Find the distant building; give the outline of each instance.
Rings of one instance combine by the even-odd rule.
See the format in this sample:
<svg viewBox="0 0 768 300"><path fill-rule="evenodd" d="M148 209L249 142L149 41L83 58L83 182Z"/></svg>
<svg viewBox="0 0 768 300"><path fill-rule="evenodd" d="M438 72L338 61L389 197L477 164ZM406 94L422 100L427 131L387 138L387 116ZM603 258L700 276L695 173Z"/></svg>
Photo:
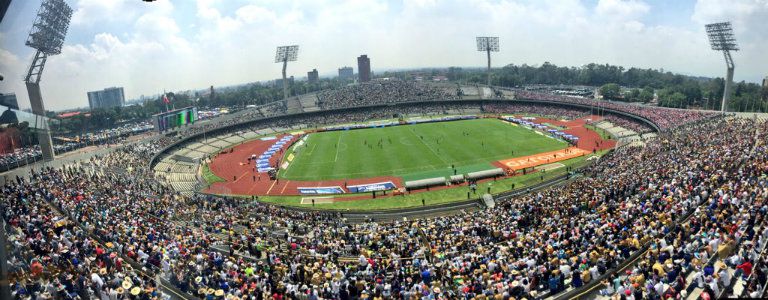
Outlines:
<svg viewBox="0 0 768 300"><path fill-rule="evenodd" d="M369 82L371 79L370 63L370 59L366 55L362 55L357 58L358 66L359 78L359 82Z"/></svg>
<svg viewBox="0 0 768 300"><path fill-rule="evenodd" d="M0 93L0 105L8 107L14 109L18 110L19 108L17 99L15 93L10 93L4 94Z"/></svg>
<svg viewBox="0 0 768 300"><path fill-rule="evenodd" d="M90 109L92 110L100 108L109 108L121 106L125 106L125 101L124 92L122 87L112 87L102 90L89 92L87 93L89 102Z"/></svg>
<svg viewBox="0 0 768 300"><path fill-rule="evenodd" d="M313 69L313 70L307 73L308 81L309 84L317 83L319 80L318 71L315 69Z"/></svg>
<svg viewBox="0 0 768 300"><path fill-rule="evenodd" d="M338 73L339 79L352 79L354 75L354 71L352 67L343 67L338 69Z"/></svg>

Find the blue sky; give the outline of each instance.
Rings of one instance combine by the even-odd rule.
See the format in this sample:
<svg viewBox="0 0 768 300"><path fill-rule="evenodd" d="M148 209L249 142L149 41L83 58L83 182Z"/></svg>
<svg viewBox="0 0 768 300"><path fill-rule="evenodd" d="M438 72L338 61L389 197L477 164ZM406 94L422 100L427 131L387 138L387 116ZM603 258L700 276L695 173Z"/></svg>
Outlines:
<svg viewBox="0 0 768 300"><path fill-rule="evenodd" d="M471 67L484 65L484 55L475 51L474 37L480 35L500 36L501 51L493 55L493 65L498 67L511 63L537 65L547 61L560 65L577 66L592 62L668 70L690 75L722 76L724 72L723 56L709 49L703 27L705 23L732 20L742 51L734 55L737 79L758 82L768 74L768 21L768 0L419 0L397 1L375 0L313 0L161 0L151 3L135 0L66 0L75 11L62 54L50 58L41 83L47 108L56 110L87 106L86 91L122 85L128 98L159 93L274 79L280 76L280 65L273 63L275 47L288 44L301 44L299 60L288 67L289 74L302 78L310 69L317 68L321 75L332 75L341 66L355 66L357 55L368 54L374 71L395 68L461 66ZM40 0L14 0L0 27L0 72L6 79L0 83L0 92L16 92L22 107L29 106L22 79L34 52L23 44L39 7Z"/></svg>

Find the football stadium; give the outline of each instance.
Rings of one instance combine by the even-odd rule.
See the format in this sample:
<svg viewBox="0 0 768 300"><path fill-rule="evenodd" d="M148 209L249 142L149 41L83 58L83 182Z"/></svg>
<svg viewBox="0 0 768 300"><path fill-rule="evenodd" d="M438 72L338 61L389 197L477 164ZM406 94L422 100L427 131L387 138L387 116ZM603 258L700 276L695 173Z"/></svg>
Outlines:
<svg viewBox="0 0 768 300"><path fill-rule="evenodd" d="M665 10L672 4L649 1L560 1L553 6L535 1L471 2L478 12L470 13L459 3L374 1L309 4L197 1L119 1L99 3L63 0L0 1L0 209L0 299L196 299L217 300L262 299L711 299L768 297L768 77L756 84L768 42L744 31L765 29L768 7L757 1L681 4L680 12L641 19L648 10ZM422 22L446 25L446 16L465 27L445 35ZM619 38L650 40L649 34L661 30L664 43L632 44ZM516 17L534 25L524 35L510 30ZM496 27L499 36L461 36L466 30L481 31ZM486 67L418 67L425 65L463 65L466 53L478 54L467 63ZM348 51L370 51L358 57L356 68L345 66ZM620 65L588 63L595 55L618 58ZM413 49L432 49L453 50L407 58ZM671 39L679 38L706 49L682 48ZM368 45L344 45L354 35ZM571 66L555 66L547 60L574 61ZM282 38L307 41L301 46L283 42ZM491 65L491 56L507 61L503 66ZM724 79L720 64L724 56L727 68ZM381 27L382 19L401 24ZM293 68L313 69L304 76Z"/></svg>
<svg viewBox="0 0 768 300"><path fill-rule="evenodd" d="M437 109L432 114L410 113L408 109L387 107L393 113L360 122L333 124L315 128L301 121L295 122L288 128L270 128L255 132L251 141L240 135L226 137L220 144L222 149L210 154L202 169L206 180L204 192L224 196L253 196L261 201L280 205L351 211L375 211L412 207L424 208L428 204L442 204L460 201L471 202L484 194L492 194L544 182L543 177L564 176L576 165L581 166L612 149L617 142L607 137L605 141L598 133L585 127L587 122L597 123L602 117L585 113L583 117L572 120L532 117L532 112L515 114L514 105L492 103L487 105L500 110L495 113L483 113L478 103L485 103L480 99L455 105L456 111L447 111L435 102L429 104ZM190 142L176 146L155 170L162 171L176 162L172 155L188 155L191 149L199 146ZM371 112L379 108L370 108L362 111Z"/></svg>

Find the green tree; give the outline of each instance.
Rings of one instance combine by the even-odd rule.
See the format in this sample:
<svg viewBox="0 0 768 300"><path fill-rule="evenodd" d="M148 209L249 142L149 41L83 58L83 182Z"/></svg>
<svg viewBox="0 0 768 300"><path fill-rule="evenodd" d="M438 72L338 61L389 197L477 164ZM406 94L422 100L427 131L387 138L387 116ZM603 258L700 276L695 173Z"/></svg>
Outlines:
<svg viewBox="0 0 768 300"><path fill-rule="evenodd" d="M684 107L686 101L686 97L683 93L669 90L670 89L666 89L659 93L659 106L680 108Z"/></svg>
<svg viewBox="0 0 768 300"><path fill-rule="evenodd" d="M638 99L639 97L639 101L644 102L649 102L653 100L654 94L653 89L649 87L645 87L640 93Z"/></svg>
<svg viewBox="0 0 768 300"><path fill-rule="evenodd" d="M599 91L601 95L602 95L604 99L618 99L620 95L620 88L618 84L613 83L609 83L604 85L600 87Z"/></svg>
<svg viewBox="0 0 768 300"><path fill-rule="evenodd" d="M640 101L639 97L641 92L640 89L634 88L633 87L625 96L625 100L631 102L635 102Z"/></svg>

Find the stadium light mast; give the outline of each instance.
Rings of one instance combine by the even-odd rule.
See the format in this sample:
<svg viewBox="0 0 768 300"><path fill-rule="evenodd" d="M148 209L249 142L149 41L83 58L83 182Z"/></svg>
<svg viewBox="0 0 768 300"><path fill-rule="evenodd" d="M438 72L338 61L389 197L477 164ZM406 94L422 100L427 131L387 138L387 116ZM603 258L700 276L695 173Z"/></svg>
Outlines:
<svg viewBox="0 0 768 300"><path fill-rule="evenodd" d="M491 84L491 59L490 52L499 52L499 37L477 37L476 39L477 43L477 47L478 51L482 51L487 53L487 85L490 86Z"/></svg>
<svg viewBox="0 0 768 300"><path fill-rule="evenodd" d="M705 25L706 31L708 35L712 50L722 51L726 62L727 70L721 109L722 113L728 111L728 103L730 96L730 91L733 79L734 71L734 64L731 56L730 51L738 51L739 49L735 39L732 27L730 22L723 22L719 23L714 23Z"/></svg>
<svg viewBox="0 0 768 300"><path fill-rule="evenodd" d="M71 7L63 0L43 0L25 45L37 50L27 73L24 79L28 93L32 110L34 114L42 118L43 128L38 131L38 138L44 161L54 160L54 153L49 129L45 117L46 113L39 84L46 61L49 56L60 54L73 11Z"/></svg>
<svg viewBox="0 0 768 300"><path fill-rule="evenodd" d="M288 99L288 90L287 85L286 70L288 61L296 61L298 53L299 45L292 45L290 46L281 46L277 47L275 59L275 63L283 63L282 74L283 85L284 99Z"/></svg>

